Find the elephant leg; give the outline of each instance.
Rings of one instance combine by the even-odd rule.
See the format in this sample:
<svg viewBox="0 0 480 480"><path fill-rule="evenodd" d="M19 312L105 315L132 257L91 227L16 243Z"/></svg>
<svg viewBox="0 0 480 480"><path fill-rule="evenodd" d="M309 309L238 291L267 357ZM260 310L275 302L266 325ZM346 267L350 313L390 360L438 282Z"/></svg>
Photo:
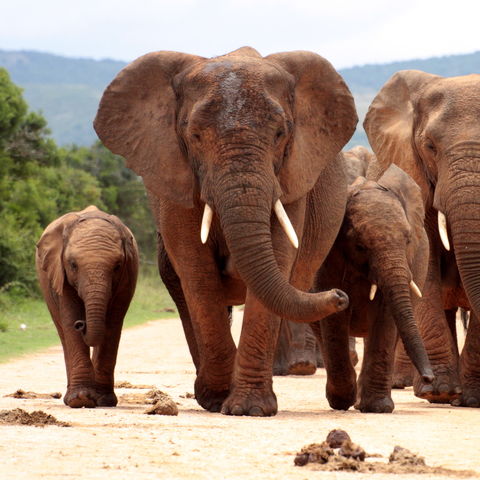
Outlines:
<svg viewBox="0 0 480 480"><path fill-rule="evenodd" d="M365 341L363 362L358 382L358 400L355 407L364 413L370 412L375 413L391 413L395 407L391 395L391 387L395 345L397 334L393 316L383 308L377 314L374 322L373 322Z"/></svg>
<svg viewBox="0 0 480 480"><path fill-rule="evenodd" d="M275 354L273 370L274 375L286 375L290 374L297 375L311 375L315 373L317 365L317 355L316 338L308 324L300 324L283 319L281 322L280 331Z"/></svg>
<svg viewBox="0 0 480 480"><path fill-rule="evenodd" d="M357 365L359 361L358 354L356 350L356 339L354 336L350 336L349 339L349 352L351 361L353 366Z"/></svg>
<svg viewBox="0 0 480 480"><path fill-rule="evenodd" d="M197 372L200 366L200 360L197 343L194 332L192 322L180 280L169 259L162 240L160 234L157 234L157 238L158 256L157 255L159 273L161 278L176 306L179 313L185 335L191 356Z"/></svg>
<svg viewBox="0 0 480 480"><path fill-rule="evenodd" d="M402 389L409 386L413 385L414 366L413 365L405 350L403 343L399 337L397 339L395 350L392 388L397 389Z"/></svg>
<svg viewBox="0 0 480 480"><path fill-rule="evenodd" d="M351 312L349 308L347 310L325 318L320 322L312 323L312 327L321 342L321 347L324 365L327 373L326 394L327 399L331 407L338 410L348 410L355 402L357 389L356 380L356 373L351 361L349 349L349 325Z"/></svg>
<svg viewBox="0 0 480 480"><path fill-rule="evenodd" d="M96 406L96 402L98 395L95 386L95 382L93 366L90 357L90 350L83 340L81 333L74 329L74 322L80 318L84 318L84 311L83 304L71 287L67 286L64 290L63 295L59 297L59 317L53 319L62 342L66 367L67 377L67 390L63 399L65 405L75 408L79 408L83 407L92 408Z"/></svg>
<svg viewBox="0 0 480 480"><path fill-rule="evenodd" d="M471 313L464 345L460 358L460 375L462 387L462 393L459 399L453 401L452 404L456 406L475 407L480 407L480 323L478 318L472 311Z"/></svg>
<svg viewBox="0 0 480 480"><path fill-rule="evenodd" d="M262 303L247 291L247 295L243 319L242 331L236 358L234 375L230 394L223 404L222 413L229 415L271 416L277 413L277 400L273 390L272 371L274 351L280 325L280 319L265 308Z"/></svg>
<svg viewBox="0 0 480 480"><path fill-rule="evenodd" d="M441 306L441 297L436 286L427 280L424 290L424 295L417 303L415 309L415 316L417 320L420 333L424 342L432 367L435 378L432 384L425 384L416 370L414 372L414 392L417 397L425 399L432 403L449 403L459 397L461 390L458 368L458 361L457 348L455 344L443 310Z"/></svg>
<svg viewBox="0 0 480 480"><path fill-rule="evenodd" d="M309 324L301 324L288 321L290 330L292 331L292 344L289 352L288 367L288 374L297 375L313 375L316 370L317 361L316 352L316 338Z"/></svg>
<svg viewBox="0 0 480 480"><path fill-rule="evenodd" d="M273 367L273 375L278 375L283 376L288 374L288 364L290 347L292 343L291 332L288 321L284 319L281 322L279 334L277 343L275 351Z"/></svg>
<svg viewBox="0 0 480 480"><path fill-rule="evenodd" d="M112 407L116 406L118 401L114 391L114 372L120 339L123 321L123 317L126 312L126 308L124 313L119 313L114 321L108 321L106 335L101 345L93 349L92 361L95 375L95 385L98 395L96 402L97 406L108 407Z"/></svg>

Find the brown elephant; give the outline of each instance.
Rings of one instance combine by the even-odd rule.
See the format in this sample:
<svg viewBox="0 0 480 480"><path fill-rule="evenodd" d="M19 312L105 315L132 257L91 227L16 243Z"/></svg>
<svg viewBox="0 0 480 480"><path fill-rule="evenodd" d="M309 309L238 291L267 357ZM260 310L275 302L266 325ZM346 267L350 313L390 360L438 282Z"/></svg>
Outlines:
<svg viewBox="0 0 480 480"><path fill-rule="evenodd" d="M384 85L371 104L364 123L369 140L381 166L380 171L395 163L408 172L421 187L426 214L425 225L430 245L430 259L423 299L418 305L416 316L436 377L433 385L425 385L415 375L414 388L415 394L430 401L475 407L480 406L480 210L478 199L480 195L480 79L478 74L448 78L413 70L399 71ZM458 306L471 311L471 318L463 350L459 360L455 334L455 316Z"/></svg>
<svg viewBox="0 0 480 480"><path fill-rule="evenodd" d="M312 326L319 334L327 376L326 395L332 408L346 410L357 401L356 407L363 412L389 413L393 411L394 405L391 395L391 379L397 330L413 362L425 381L433 381L433 373L413 315L412 291L419 295L425 279L428 260L428 239L423 225L424 213L420 189L410 177L393 164L377 182L368 181L363 177L358 177L349 188L345 217L339 234L332 249L319 272L316 283L318 289L328 288L332 284L339 285L348 295L350 300L348 308ZM356 374L350 358L349 345L349 335L364 337L364 354L357 392Z"/></svg>
<svg viewBox="0 0 480 480"><path fill-rule="evenodd" d="M62 343L68 380L64 403L71 407L115 406L118 402L114 390L114 370L123 321L135 290L138 268L138 257L137 246L132 233L117 217L104 213L93 205L81 211L67 213L48 225L37 244L36 255L36 268L42 292ZM90 360L90 347L93 347L93 354Z"/></svg>
<svg viewBox="0 0 480 480"><path fill-rule="evenodd" d="M155 52L141 57L123 69L104 92L94 124L99 137L110 150L125 157L130 168L143 177L160 234L159 268L178 306L197 371L195 393L198 404L210 411L221 411L226 414L267 416L277 413L277 402L272 387L272 362L280 317L301 321L311 321L346 307L348 299L343 292L336 290L314 294L305 293L313 282L314 270L319 267L340 226L346 198L346 188L337 163L337 155L353 133L357 120L353 99L342 78L325 59L311 52L278 53L263 58L253 48L245 47L226 55L210 59L176 52ZM228 306L242 304L246 305L238 353L231 335ZM310 258L316 238L322 238L323 247Z"/></svg>
<svg viewBox="0 0 480 480"><path fill-rule="evenodd" d="M324 366L320 345L309 324L297 323L282 319L275 354L273 369L274 375L309 375L314 374L317 368ZM374 157L371 151L360 145L349 150L342 152L342 157L346 181L350 185L359 176L366 176L369 163ZM350 337L349 343L350 355L354 366L359 361L355 346L355 337Z"/></svg>

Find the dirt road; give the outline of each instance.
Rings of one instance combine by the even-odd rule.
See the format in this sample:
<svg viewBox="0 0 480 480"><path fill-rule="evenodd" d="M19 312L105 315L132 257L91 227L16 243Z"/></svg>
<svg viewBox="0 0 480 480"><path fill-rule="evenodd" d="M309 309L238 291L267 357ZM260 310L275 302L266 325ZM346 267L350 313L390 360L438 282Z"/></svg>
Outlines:
<svg viewBox="0 0 480 480"><path fill-rule="evenodd" d="M40 410L62 421L71 423L72 427L0 424L0 479L7 479L180 479L334 479L371 478L372 474L319 471L309 464L303 467L294 466L294 455L306 444L322 442L331 429L342 428L368 452L383 455L375 460L386 462L395 445L400 445L425 457L427 465L473 471L462 478L480 476L480 409L453 408L429 404L414 397L410 389L394 392L395 410L393 414L363 414L352 409L347 412L332 411L325 399L325 371L321 370L309 377L275 377L274 384L280 412L273 418L230 417L204 412L188 394L193 392L194 372L179 320L161 320L123 332L116 374L116 382L129 382L134 386L154 386L170 395L178 405L179 416L145 415L145 405L126 403L121 395L145 393L148 389L118 388L120 402L117 408L71 409L64 406L61 399L49 398L19 399L5 396L19 389L39 393L64 392L66 385L62 349L58 347L0 366L0 410L24 409L29 412ZM446 478L443 474L411 474L400 477L417 479ZM377 478L400 478L394 474L377 474ZM238 318L233 321L237 337L241 322Z"/></svg>

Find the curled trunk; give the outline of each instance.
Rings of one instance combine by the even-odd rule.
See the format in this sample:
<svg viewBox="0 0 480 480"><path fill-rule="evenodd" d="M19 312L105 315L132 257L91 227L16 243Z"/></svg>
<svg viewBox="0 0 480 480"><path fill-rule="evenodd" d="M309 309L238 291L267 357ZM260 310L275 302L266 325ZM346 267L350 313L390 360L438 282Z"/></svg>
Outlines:
<svg viewBox="0 0 480 480"><path fill-rule="evenodd" d="M236 173L237 183L232 185L232 174L223 175L219 174L215 182L216 187L213 200L232 257L239 274L253 294L270 310L281 317L296 321L307 322L318 320L347 306L348 300L341 290L311 294L300 291L294 288L280 271L273 252L270 223L273 205L276 200L274 192L273 173L257 174L250 171L246 174Z"/></svg>

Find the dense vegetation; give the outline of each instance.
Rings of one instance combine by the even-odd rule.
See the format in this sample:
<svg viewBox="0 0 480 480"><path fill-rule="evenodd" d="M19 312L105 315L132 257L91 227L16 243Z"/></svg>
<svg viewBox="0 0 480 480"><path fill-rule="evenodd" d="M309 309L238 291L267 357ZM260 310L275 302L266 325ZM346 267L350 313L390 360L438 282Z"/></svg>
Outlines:
<svg viewBox="0 0 480 480"><path fill-rule="evenodd" d="M89 147L96 139L92 124L101 94L106 86L125 65L125 62L116 61L67 58L44 53L26 51L22 52L0 51L0 65L6 68L11 74L13 81L25 89L25 97L33 110L41 110L47 119L55 140L61 145L75 144ZM372 98L384 82L396 71L404 69L418 69L445 76L461 75L480 71L480 52L470 54L446 56L442 57L374 65L367 65L339 70L354 94L361 121ZM351 144L368 144L360 122Z"/></svg>
<svg viewBox="0 0 480 480"><path fill-rule="evenodd" d="M142 182L133 172L125 167L122 158L112 154L98 142L90 147L58 147L50 137L45 118L39 113L30 112L22 96L21 89L12 82L7 71L0 67L0 296L0 302L5 301L7 294L38 294L34 265L34 246L44 228L54 219L69 211L82 209L91 204L117 215L132 229L138 241L143 261L153 262L155 243L155 233Z"/></svg>

